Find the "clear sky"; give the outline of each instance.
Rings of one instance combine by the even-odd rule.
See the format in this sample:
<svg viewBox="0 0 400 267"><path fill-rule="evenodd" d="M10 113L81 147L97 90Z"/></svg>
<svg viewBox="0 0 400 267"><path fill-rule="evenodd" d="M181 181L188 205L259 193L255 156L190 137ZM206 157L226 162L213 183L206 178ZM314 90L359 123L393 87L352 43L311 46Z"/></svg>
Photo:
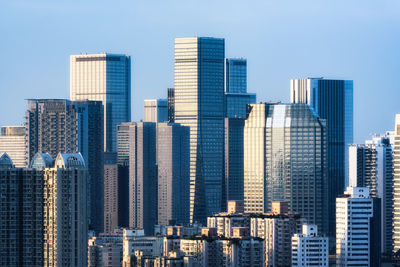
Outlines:
<svg viewBox="0 0 400 267"><path fill-rule="evenodd" d="M276 101L289 102L289 81L293 78L320 77L354 80L354 142L362 142L372 133L381 133L394 127L395 112L400 113L400 0L313 0L273 0L158 0L132 1L75 0L65 1L43 0L3 0L0 4L0 125L17 125L23 123L27 98L69 98L69 54L106 52L130 54L132 58L132 102L133 120L140 120L143 116L143 99L167 97L167 87L173 87L173 41L175 37L200 36L225 37L227 57L244 57L248 59L248 90L257 93L257 101Z"/></svg>

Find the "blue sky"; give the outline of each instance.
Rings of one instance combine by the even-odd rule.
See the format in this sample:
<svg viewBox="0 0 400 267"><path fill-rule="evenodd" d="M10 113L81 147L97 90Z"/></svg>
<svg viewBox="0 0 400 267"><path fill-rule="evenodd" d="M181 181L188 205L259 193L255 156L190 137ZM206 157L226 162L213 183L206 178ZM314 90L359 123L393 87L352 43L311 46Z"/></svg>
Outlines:
<svg viewBox="0 0 400 267"><path fill-rule="evenodd" d="M0 125L14 125L23 123L27 98L69 98L69 54L106 52L131 54L132 58L132 103L133 119L138 120L143 117L143 99L166 97L166 88L173 86L173 41L174 37L197 36L209 36L226 38L226 57L244 57L248 59L248 90L257 93L258 101L276 101L289 102L289 80L293 78L322 77L354 80L354 142L363 142L371 134L393 129L395 113L400 113L400 1L343 0L327 1L250 0L246 1L209 0L195 1L187 0L107 1L97 0L75 1L14 0L0 3Z"/></svg>

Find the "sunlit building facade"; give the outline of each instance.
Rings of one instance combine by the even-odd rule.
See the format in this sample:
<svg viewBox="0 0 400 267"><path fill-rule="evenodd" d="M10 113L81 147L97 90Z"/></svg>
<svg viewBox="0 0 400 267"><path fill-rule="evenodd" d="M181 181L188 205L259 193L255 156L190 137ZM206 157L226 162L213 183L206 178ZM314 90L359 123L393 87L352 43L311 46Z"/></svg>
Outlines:
<svg viewBox="0 0 400 267"><path fill-rule="evenodd" d="M23 168L27 167L25 156L25 126L5 126L1 128L0 143L0 152L6 152L11 158L16 168Z"/></svg>
<svg viewBox="0 0 400 267"><path fill-rule="evenodd" d="M400 251L400 114L396 114L395 121L395 138L393 151L394 153L394 158L393 162L394 172L393 197L394 195L393 216L393 240L394 252Z"/></svg>
<svg viewBox="0 0 400 267"><path fill-rule="evenodd" d="M201 37L194 37L190 38L175 38L174 93L174 104L175 122L185 126L190 126L190 214L192 222L197 221L205 223L207 216L221 211L222 206L223 178L224 121L224 72L225 44L224 39Z"/></svg>
<svg viewBox="0 0 400 267"><path fill-rule="evenodd" d="M319 118L313 110L306 104L284 104L267 103L263 104L253 104L249 106L249 114L245 122L244 133L244 192L245 212L256 213L271 212L272 201L287 202L290 212L299 214L306 219L308 223L316 224L322 233L327 233L327 225L328 221L327 208L326 130L325 121Z"/></svg>
<svg viewBox="0 0 400 267"><path fill-rule="evenodd" d="M102 53L104 54L92 54L70 55L70 100L93 100L102 101L104 108L104 151L111 152L116 152L116 129L117 125L123 122L129 122L131 119L131 59L129 55L125 55Z"/></svg>
<svg viewBox="0 0 400 267"><path fill-rule="evenodd" d="M144 101L144 122L164 122L168 121L168 104L167 99L147 99L145 100Z"/></svg>
<svg viewBox="0 0 400 267"><path fill-rule="evenodd" d="M321 119L325 119L327 127L327 152L328 184L329 234L332 242L335 232L335 198L343 193L348 183L348 145L353 143L353 80L335 80L320 78L309 78L307 79L293 79L290 83L291 88L290 95L291 103L305 103L311 106Z"/></svg>

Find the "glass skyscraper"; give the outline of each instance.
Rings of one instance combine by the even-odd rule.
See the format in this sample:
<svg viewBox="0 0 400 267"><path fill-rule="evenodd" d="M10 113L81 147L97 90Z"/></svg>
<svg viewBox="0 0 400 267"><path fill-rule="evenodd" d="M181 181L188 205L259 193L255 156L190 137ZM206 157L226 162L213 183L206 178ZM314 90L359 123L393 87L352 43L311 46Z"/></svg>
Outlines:
<svg viewBox="0 0 400 267"><path fill-rule="evenodd" d="M256 94L252 93L247 93L247 60L242 58L226 58L224 68L225 66L225 84L224 88L225 92L225 116L229 118L246 118L246 105L256 103Z"/></svg>
<svg viewBox="0 0 400 267"><path fill-rule="evenodd" d="M105 53L101 54L94 54L70 55L70 100L101 100L104 106L104 151L111 152L116 152L116 137L117 125L123 122L129 122L131 118L131 59L129 55L108 54Z"/></svg>
<svg viewBox="0 0 400 267"><path fill-rule="evenodd" d="M400 251L400 215L399 217L400 211L400 114L396 114L395 121L395 135L393 149L394 154L393 167L394 171L393 176L394 181L393 188L393 195L394 199L393 208L393 248L394 252Z"/></svg>
<svg viewBox="0 0 400 267"><path fill-rule="evenodd" d="M327 124L328 178L329 184L328 188L329 200L329 227L330 243L335 235L336 220L335 211L335 198L342 195L348 183L348 145L352 144L353 140L353 80L334 80L319 78L309 78L307 79L295 79L291 80L291 103L305 103L310 105L321 118L326 120Z"/></svg>
<svg viewBox="0 0 400 267"><path fill-rule="evenodd" d="M168 104L167 99L147 99L149 100L144 100L144 122L164 122L168 121Z"/></svg>
<svg viewBox="0 0 400 267"><path fill-rule="evenodd" d="M191 38L175 38L175 47L174 81L175 85L174 94L175 122L185 126L190 126L190 211L191 221L205 222L207 216L220 212L222 207L223 177L224 120L224 72L225 44L224 39L204 37L193 37Z"/></svg>
<svg viewBox="0 0 400 267"><path fill-rule="evenodd" d="M311 224L316 224L322 233L327 233L328 214L327 209L327 179L326 156L326 127L325 120L320 119L316 113L307 104L282 104L267 103L263 104L249 104L249 115L245 122L244 133L244 194L245 212L256 213L271 212L271 202L276 201L288 203L290 212L299 214Z"/></svg>

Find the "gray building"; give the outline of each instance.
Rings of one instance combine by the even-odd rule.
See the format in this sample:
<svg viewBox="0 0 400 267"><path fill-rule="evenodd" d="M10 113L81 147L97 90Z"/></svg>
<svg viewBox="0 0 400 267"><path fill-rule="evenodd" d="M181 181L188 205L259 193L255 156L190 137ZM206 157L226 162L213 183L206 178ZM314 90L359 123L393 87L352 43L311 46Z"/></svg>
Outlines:
<svg viewBox="0 0 400 267"><path fill-rule="evenodd" d="M111 152L116 152L116 145L117 141L116 132L117 125L123 122L127 122L131 120L131 59L129 55L124 55L103 53L101 54L92 54L70 55L70 100L93 100L102 101L104 108L104 115L103 119L104 127L104 151Z"/></svg>
<svg viewBox="0 0 400 267"><path fill-rule="evenodd" d="M156 154L156 123L148 122L139 122L135 123L130 123L129 128L129 227L134 228L144 228L146 235L151 235L154 230L154 226L157 222L157 201L158 197L157 190L157 177Z"/></svg>
<svg viewBox="0 0 400 267"><path fill-rule="evenodd" d="M364 145L353 145L349 146L349 186L356 187L368 187L372 198L381 198L381 206L379 209L381 213L382 223L381 229L371 229L374 231L381 232L382 253L389 253L393 251L393 165L393 150L390 142L391 134L389 133L384 135L374 136L371 140L367 140Z"/></svg>
<svg viewBox="0 0 400 267"><path fill-rule="evenodd" d="M98 232L102 232L103 226L104 191L103 184L103 106L100 101L71 101L63 99L29 99L26 114L26 157L29 163L36 153L48 153L54 158L60 153L74 153L81 152L89 171L88 190L89 194L88 204L89 220L90 228Z"/></svg>
<svg viewBox="0 0 400 267"><path fill-rule="evenodd" d="M250 104L249 114L244 126L244 193L245 211L254 213L271 212L271 205L273 201L288 202L290 212L299 214L306 219L308 223L316 224L322 233L326 234L328 221L327 206L326 133L326 127L325 120L320 119L311 107L305 104L284 104L267 103L263 104Z"/></svg>
<svg viewBox="0 0 400 267"><path fill-rule="evenodd" d="M207 216L221 211L223 204L222 196L223 188L223 159L224 137L224 60L225 50L224 39L201 37L194 37L190 38L175 38L174 91L174 102L175 122L185 126L190 126L190 152L190 177L191 181L190 196L190 214L192 222L198 221L205 223Z"/></svg>
<svg viewBox="0 0 400 267"><path fill-rule="evenodd" d="M26 163L25 154L25 126L5 126L1 127L0 144L0 152L6 152L10 156L16 168L22 168L27 167Z"/></svg>
<svg viewBox="0 0 400 267"><path fill-rule="evenodd" d="M190 154L190 128L186 126L182 126L178 124L159 123L157 128L158 144L158 224L167 226L172 219L177 223L185 224L189 223L189 200L190 174L189 176Z"/></svg>
<svg viewBox="0 0 400 267"><path fill-rule="evenodd" d="M5 153L0 153L0 192L1 198L0 221L0 230L1 234L0 243L0 264L3 266L38 266L43 266L43 249L44 245L43 238L43 191L44 175L43 170L15 168L11 158Z"/></svg>
<svg viewBox="0 0 400 267"><path fill-rule="evenodd" d="M256 94L251 93L247 93L247 60L242 58L225 58L225 83L224 87L225 95L225 116L229 118L246 118L246 108L247 104L252 104L256 103Z"/></svg>
<svg viewBox="0 0 400 267"><path fill-rule="evenodd" d="M175 114L174 107L175 102L174 93L174 88L168 88L167 92L168 96L167 100L168 110L168 122L173 123L174 123Z"/></svg>
<svg viewBox="0 0 400 267"><path fill-rule="evenodd" d="M239 200L243 201L244 185L244 141L243 137L244 131L245 119L239 118L225 118L225 170L224 168L225 176L225 197L227 201L232 200Z"/></svg>
<svg viewBox="0 0 400 267"><path fill-rule="evenodd" d="M348 183L348 145L353 142L353 80L334 80L319 78L309 78L307 79L295 79L291 80L291 103L305 103L310 105L321 118L326 120L327 126L327 147L328 155L327 160L329 187L328 185L329 221L329 229L330 243L335 235L335 198L342 195Z"/></svg>
<svg viewBox="0 0 400 267"><path fill-rule="evenodd" d="M156 122L156 123L160 122L164 122L168 121L168 104L167 99L150 99L148 100L144 100L144 121L147 122Z"/></svg>

